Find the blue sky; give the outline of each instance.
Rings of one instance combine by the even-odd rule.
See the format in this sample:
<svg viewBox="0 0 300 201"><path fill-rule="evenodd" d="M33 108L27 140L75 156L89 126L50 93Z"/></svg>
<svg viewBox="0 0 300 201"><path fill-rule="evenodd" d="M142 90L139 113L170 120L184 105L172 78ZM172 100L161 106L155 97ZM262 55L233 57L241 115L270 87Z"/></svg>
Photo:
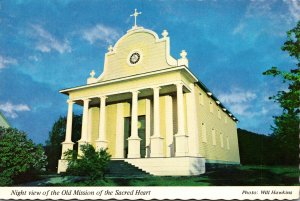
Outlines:
<svg viewBox="0 0 300 201"><path fill-rule="evenodd" d="M94 69L98 76L103 69L104 55L109 44L113 44L133 26L133 19L129 16L136 7L143 14L138 17L138 25L153 30L160 35L164 29L168 30L171 41L171 53L176 59L183 48L187 51L191 70L233 113L240 121L237 127L264 134L269 134L273 116L280 113L280 108L267 98L280 90L287 89L280 80L262 76L262 72L273 66L277 66L285 70L295 66L295 61L290 58L287 53L282 52L280 48L286 39L286 31L294 27L300 18L300 2L291 0L241 1L226 0L214 1L197 0L183 1L123 1L119 0L109 1L78 0L68 1L43 0L39 1L0 0L0 110L7 118L13 127L26 131L31 139L38 143L44 143L53 124L61 116L65 116L67 112L66 96L57 92L61 89L85 84L90 71ZM76 113L81 113L81 108L76 107Z"/></svg>

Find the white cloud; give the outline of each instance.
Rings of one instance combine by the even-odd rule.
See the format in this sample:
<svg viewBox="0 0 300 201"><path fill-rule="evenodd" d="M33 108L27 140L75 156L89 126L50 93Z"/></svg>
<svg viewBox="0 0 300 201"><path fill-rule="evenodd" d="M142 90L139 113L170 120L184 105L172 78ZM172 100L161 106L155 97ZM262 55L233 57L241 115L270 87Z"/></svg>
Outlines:
<svg viewBox="0 0 300 201"><path fill-rule="evenodd" d="M258 94L253 91L249 90L245 90L238 88L233 88L235 89L231 89L229 93L221 93L219 96L220 101L226 105L227 105L231 112L235 115L241 116L244 121L252 121L254 117L257 118L262 115L266 116L270 116L270 114L274 114L274 111L278 111L278 105L273 102L273 101L268 99L268 95L267 97L264 91Z"/></svg>
<svg viewBox="0 0 300 201"><path fill-rule="evenodd" d="M33 25L30 27L32 27L34 31L33 35L38 37L37 38L38 41L36 45L36 49L42 52L47 53L52 51L53 50L58 52L61 54L65 53L66 52L71 52L71 48L69 44L68 40L59 41L59 40L43 28L39 25Z"/></svg>
<svg viewBox="0 0 300 201"><path fill-rule="evenodd" d="M232 34L241 34L247 38L259 36L261 33L265 33L273 35L285 36L286 31L295 26L298 20L300 20L300 1L296 0L286 0L282 1L274 0L253 0L248 3L244 17L242 17L239 24L232 30ZM256 35L254 36L251 34L255 31ZM267 24L264 22L268 22ZM277 8L280 7L280 9Z"/></svg>
<svg viewBox="0 0 300 201"><path fill-rule="evenodd" d="M110 44L120 37L120 34L114 29L110 27L105 26L101 24L98 24L95 26L82 31L83 35L83 38L86 40L91 44L93 44L97 41L104 42Z"/></svg>
<svg viewBox="0 0 300 201"><path fill-rule="evenodd" d="M300 18L300 2L297 0L284 0L284 1L287 5L289 9L291 15L297 22Z"/></svg>
<svg viewBox="0 0 300 201"><path fill-rule="evenodd" d="M259 101L256 94L253 91L238 89L237 88L232 90L228 93L220 94L219 99L220 99L222 103L229 105L230 110L234 113L233 114L242 116L250 118L255 116L267 114L269 110L268 110L264 107L261 106L261 103L258 104Z"/></svg>
<svg viewBox="0 0 300 201"><path fill-rule="evenodd" d="M219 97L222 102L230 104L233 103L246 103L256 98L257 97L256 94L250 91L246 91L238 89L235 89L230 92L231 93L225 94L221 94Z"/></svg>
<svg viewBox="0 0 300 201"><path fill-rule="evenodd" d="M2 110L7 117L16 118L18 117L18 112L30 111L30 109L28 105L24 104L15 104L15 105L10 102L5 102L7 103L0 104L0 110Z"/></svg>
<svg viewBox="0 0 300 201"><path fill-rule="evenodd" d="M5 57L0 55L0 69L2 69L6 67L7 66L13 64L11 65L17 64L17 60L9 57Z"/></svg>
<svg viewBox="0 0 300 201"><path fill-rule="evenodd" d="M235 35L236 34L240 33L244 31L245 25L244 23L240 23L239 25L235 27L232 33Z"/></svg>
<svg viewBox="0 0 300 201"><path fill-rule="evenodd" d="M246 17L255 17L265 15L270 15L272 10L272 4L273 4L277 1L275 0L252 0L254 1L250 1L248 6L246 10Z"/></svg>
<svg viewBox="0 0 300 201"><path fill-rule="evenodd" d="M39 62L39 60L38 56L34 55L32 55L28 57L29 60L37 62L38 60Z"/></svg>

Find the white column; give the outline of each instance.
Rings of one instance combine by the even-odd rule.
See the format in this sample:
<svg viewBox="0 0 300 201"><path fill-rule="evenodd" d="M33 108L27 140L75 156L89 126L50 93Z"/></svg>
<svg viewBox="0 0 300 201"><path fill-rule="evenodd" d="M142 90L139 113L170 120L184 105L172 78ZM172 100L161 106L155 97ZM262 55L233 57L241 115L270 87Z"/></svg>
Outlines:
<svg viewBox="0 0 300 201"><path fill-rule="evenodd" d="M99 130L98 139L96 141L96 149L105 149L107 148L106 131L106 98L108 97L104 96L101 96L100 99L100 107L99 120L100 118L99 125Z"/></svg>
<svg viewBox="0 0 300 201"><path fill-rule="evenodd" d="M151 103L149 99L146 99L146 120L145 118L146 124L146 157L149 158L150 156L150 144L151 128Z"/></svg>
<svg viewBox="0 0 300 201"><path fill-rule="evenodd" d="M154 107L154 135L152 136L156 137L160 137L160 108L159 93L160 87L154 87L153 90L153 99L154 105L153 103Z"/></svg>
<svg viewBox="0 0 300 201"><path fill-rule="evenodd" d="M72 128L73 112L73 106L74 102L71 100L69 100L67 101L68 105L67 121L66 130L65 143L69 143L72 142L71 139L72 132Z"/></svg>
<svg viewBox="0 0 300 201"><path fill-rule="evenodd" d="M187 104L187 125L189 140L188 138L189 150L189 156L193 156L198 157L200 156L199 145L198 127L197 112L196 101L195 92L195 88L194 83L189 84L189 86L190 90L192 91L186 94Z"/></svg>
<svg viewBox="0 0 300 201"><path fill-rule="evenodd" d="M184 134L185 124L184 117L184 113L183 96L183 85L182 83L178 83L176 84L177 94L177 109L178 125L178 135L182 135Z"/></svg>
<svg viewBox="0 0 300 201"><path fill-rule="evenodd" d="M165 126L166 130L166 151L167 157L173 157L175 156L174 143L173 123L173 108L172 97L168 95L169 96L165 96L165 116L166 122Z"/></svg>
<svg viewBox="0 0 300 201"><path fill-rule="evenodd" d="M73 111L73 106L74 102L71 100L69 100L67 101L68 105L67 121L66 130L65 140L62 144L62 152L61 159L65 159L64 154L67 150L73 150L73 144L74 144L71 139L72 135L72 129Z"/></svg>
<svg viewBox="0 0 300 201"><path fill-rule="evenodd" d="M131 116L131 135L128 139L128 158L140 158L140 142L141 140L138 135L138 95L139 91L133 91L132 94Z"/></svg>
<svg viewBox="0 0 300 201"><path fill-rule="evenodd" d="M185 131L184 111L183 94L183 85L182 83L178 83L176 84L177 94L177 111L178 121L177 125L178 127L178 131L176 135L175 134L176 142L176 150L175 155L178 156L186 156L188 152L188 142L187 140L188 136L186 136Z"/></svg>
<svg viewBox="0 0 300 201"><path fill-rule="evenodd" d="M132 106L131 110L132 108L131 115L131 138L138 138L138 95L139 91L133 91L132 94Z"/></svg>
<svg viewBox="0 0 300 201"><path fill-rule="evenodd" d="M115 154L115 158L124 158L124 103L118 103L117 106L116 124L116 139Z"/></svg>
<svg viewBox="0 0 300 201"><path fill-rule="evenodd" d="M81 155L82 152L81 151L80 146L87 143L88 126L88 115L89 103L90 99L83 99L84 105L83 103L83 108L82 125L81 134L81 138L78 142L78 155Z"/></svg>
<svg viewBox="0 0 300 201"><path fill-rule="evenodd" d="M58 162L58 166L57 171L58 173L65 172L66 172L68 165L68 161L66 160L65 159L64 153L69 150L73 150L73 144L75 144L71 141L72 133L72 129L73 111L73 106L74 102L71 100L69 100L67 101L68 105L67 121L66 130L65 140L66 141L62 142L62 151L61 158Z"/></svg>
<svg viewBox="0 0 300 201"><path fill-rule="evenodd" d="M151 155L149 156L154 157L162 157L163 155L163 138L161 138L160 133L160 114L159 93L160 87L154 87L153 89L153 93L154 111L154 120L153 118L154 124L154 132L152 137L151 138L151 152L150 150Z"/></svg>
<svg viewBox="0 0 300 201"><path fill-rule="evenodd" d="M87 110L89 110L88 113L88 120L89 118L88 125L88 129L87 142L90 143L92 142L92 138L93 126L93 119L92 121L93 117L93 109L95 109L91 107Z"/></svg>

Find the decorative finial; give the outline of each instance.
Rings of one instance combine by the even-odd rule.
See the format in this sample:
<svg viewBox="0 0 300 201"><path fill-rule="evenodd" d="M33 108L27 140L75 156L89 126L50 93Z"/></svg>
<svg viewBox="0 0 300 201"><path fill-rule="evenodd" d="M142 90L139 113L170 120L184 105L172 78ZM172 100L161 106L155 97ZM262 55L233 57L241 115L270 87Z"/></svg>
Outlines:
<svg viewBox="0 0 300 201"><path fill-rule="evenodd" d="M112 45L109 45L108 50L110 52L114 51L113 50L113 49Z"/></svg>
<svg viewBox="0 0 300 201"><path fill-rule="evenodd" d="M184 50L182 50L180 54L180 55L182 58L186 58L187 54L188 53Z"/></svg>
<svg viewBox="0 0 300 201"><path fill-rule="evenodd" d="M162 34L163 38L165 38L169 35L168 34L167 30L163 30Z"/></svg>
<svg viewBox="0 0 300 201"><path fill-rule="evenodd" d="M94 78L95 74L95 71L93 69L90 73L91 78Z"/></svg>
<svg viewBox="0 0 300 201"><path fill-rule="evenodd" d="M134 19L134 26L131 28L137 28L137 23L136 23L138 15L142 14L142 12L137 12L137 10L136 8L134 13L130 15L132 17L133 15Z"/></svg>

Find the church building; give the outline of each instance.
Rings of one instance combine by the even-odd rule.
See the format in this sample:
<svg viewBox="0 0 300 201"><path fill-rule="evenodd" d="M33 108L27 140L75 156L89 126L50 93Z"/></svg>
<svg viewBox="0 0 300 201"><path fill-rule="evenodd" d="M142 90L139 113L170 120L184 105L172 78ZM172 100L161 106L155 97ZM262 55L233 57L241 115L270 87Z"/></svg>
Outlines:
<svg viewBox="0 0 300 201"><path fill-rule="evenodd" d="M110 45L104 59L104 69L100 77L95 77L95 71L91 72L86 85L66 89L59 91L68 96L68 106L67 123L65 140L62 144L62 156L58 166L58 173L66 171L67 163L63 154L68 148L72 150L75 142L71 142L73 105L79 105L83 107L81 138L78 142L79 146L86 143L93 145L97 149L108 148L108 152L112 155L112 160L121 160L137 167L152 175L197 175L205 173L205 166L214 164L233 165L240 164L237 134L237 119L190 70L186 51L182 49L179 60L170 55L170 39L165 29L160 36L151 30L136 25L136 19L139 14L135 9L133 16L135 20L134 26L112 46Z"/></svg>

